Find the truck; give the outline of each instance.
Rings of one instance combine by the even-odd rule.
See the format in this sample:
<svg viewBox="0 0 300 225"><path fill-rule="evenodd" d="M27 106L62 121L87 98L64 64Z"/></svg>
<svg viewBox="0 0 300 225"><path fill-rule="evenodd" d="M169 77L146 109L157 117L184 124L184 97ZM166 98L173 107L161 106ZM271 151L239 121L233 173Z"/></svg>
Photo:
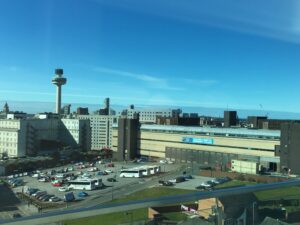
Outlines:
<svg viewBox="0 0 300 225"><path fill-rule="evenodd" d="M73 192L69 192L65 194L64 197L64 201L66 202L70 202L75 200L75 196L74 196Z"/></svg>

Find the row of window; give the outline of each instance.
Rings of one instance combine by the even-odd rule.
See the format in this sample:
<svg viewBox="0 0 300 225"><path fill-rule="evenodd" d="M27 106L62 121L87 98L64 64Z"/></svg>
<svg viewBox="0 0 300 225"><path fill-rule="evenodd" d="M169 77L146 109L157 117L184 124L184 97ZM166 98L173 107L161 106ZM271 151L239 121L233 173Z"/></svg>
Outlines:
<svg viewBox="0 0 300 225"><path fill-rule="evenodd" d="M17 133L15 132L0 132L0 137L3 136L17 136Z"/></svg>

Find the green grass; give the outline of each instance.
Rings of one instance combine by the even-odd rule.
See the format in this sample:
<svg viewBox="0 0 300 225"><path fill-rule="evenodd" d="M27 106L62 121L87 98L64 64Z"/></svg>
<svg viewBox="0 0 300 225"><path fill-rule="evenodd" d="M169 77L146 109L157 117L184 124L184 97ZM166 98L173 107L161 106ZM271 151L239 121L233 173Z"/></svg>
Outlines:
<svg viewBox="0 0 300 225"><path fill-rule="evenodd" d="M216 186L215 189L225 188L229 187L240 186L245 186L258 184L255 182L244 181L236 180L232 180L230 181Z"/></svg>
<svg viewBox="0 0 300 225"><path fill-rule="evenodd" d="M290 186L292 187L288 187L276 189L263 191L255 192L256 197L261 201L265 200L276 199L283 199L291 197L300 198L300 187L298 186Z"/></svg>
<svg viewBox="0 0 300 225"><path fill-rule="evenodd" d="M291 197L300 198L300 187L298 186L290 186L292 187L288 187L282 188L269 190L256 192L254 193L258 200L261 201L274 199L285 199ZM216 186L216 189L230 187L239 186L243 186L254 185L258 183L246 181L233 180Z"/></svg>
<svg viewBox="0 0 300 225"><path fill-rule="evenodd" d="M162 215L169 220L174 221L183 221L187 219L188 218L187 215L181 212L172 212L168 213L163 213Z"/></svg>
<svg viewBox="0 0 300 225"><path fill-rule="evenodd" d="M139 200L148 198L152 198L164 196L170 196L180 194L184 194L196 192L197 191L190 190L173 188L163 187L152 187L154 188L149 188L135 193L112 201L114 203L125 202L133 200Z"/></svg>
<svg viewBox="0 0 300 225"><path fill-rule="evenodd" d="M112 225L126 223L131 223L131 215L127 215L123 212L118 213L114 213L85 218L74 220L65 221L63 225L82 225L80 224L89 225ZM183 194L195 192L196 191L190 190L178 189L174 188L162 187L155 187L153 188L149 188L118 199L113 200L112 203L116 203L125 202L133 200L139 200L143 199L164 196L169 196L179 194ZM139 209L131 211L133 216L133 221L146 220L148 219L148 209L147 208L143 209ZM173 220L180 221L185 219L186 215L179 213L166 213L165 216Z"/></svg>
<svg viewBox="0 0 300 225"><path fill-rule="evenodd" d="M74 220L64 221L63 225L113 225L118 224L131 223L131 212L132 214L132 220L135 221L147 220L148 218L148 210L149 209L145 208L143 209L139 209L131 211L127 211L130 213L126 215L126 213L125 212L113 213L102 215Z"/></svg>

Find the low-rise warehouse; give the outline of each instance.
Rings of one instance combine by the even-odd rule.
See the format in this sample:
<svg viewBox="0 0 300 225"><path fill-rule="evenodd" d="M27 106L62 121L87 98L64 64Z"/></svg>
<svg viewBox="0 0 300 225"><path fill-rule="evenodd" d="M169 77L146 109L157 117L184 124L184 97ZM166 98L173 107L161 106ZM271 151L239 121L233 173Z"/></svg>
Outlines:
<svg viewBox="0 0 300 225"><path fill-rule="evenodd" d="M280 145L280 131L276 130L255 130L240 128L221 128L199 127L172 126L160 125L149 125L143 124L139 127L135 126L133 119L122 119L128 122L121 121L118 126L113 126L113 150L117 152L118 157L123 156L129 158L141 156L160 158L167 158L177 162L191 162L213 166L230 167L231 159L242 159L257 162L267 168L276 171L279 169L280 158L275 155L275 147Z"/></svg>

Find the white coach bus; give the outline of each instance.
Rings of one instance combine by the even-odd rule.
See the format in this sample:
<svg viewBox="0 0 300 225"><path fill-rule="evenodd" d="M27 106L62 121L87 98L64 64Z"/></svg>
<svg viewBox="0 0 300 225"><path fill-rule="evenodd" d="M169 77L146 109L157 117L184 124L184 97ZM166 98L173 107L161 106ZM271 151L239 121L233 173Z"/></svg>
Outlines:
<svg viewBox="0 0 300 225"><path fill-rule="evenodd" d="M125 178L139 178L143 176L143 170L141 169L123 169L122 171L121 169L120 176L120 177Z"/></svg>
<svg viewBox="0 0 300 225"><path fill-rule="evenodd" d="M102 179L76 179L78 180L69 181L69 186L67 186L71 189L78 190L93 190L99 188L101 188L103 186Z"/></svg>

